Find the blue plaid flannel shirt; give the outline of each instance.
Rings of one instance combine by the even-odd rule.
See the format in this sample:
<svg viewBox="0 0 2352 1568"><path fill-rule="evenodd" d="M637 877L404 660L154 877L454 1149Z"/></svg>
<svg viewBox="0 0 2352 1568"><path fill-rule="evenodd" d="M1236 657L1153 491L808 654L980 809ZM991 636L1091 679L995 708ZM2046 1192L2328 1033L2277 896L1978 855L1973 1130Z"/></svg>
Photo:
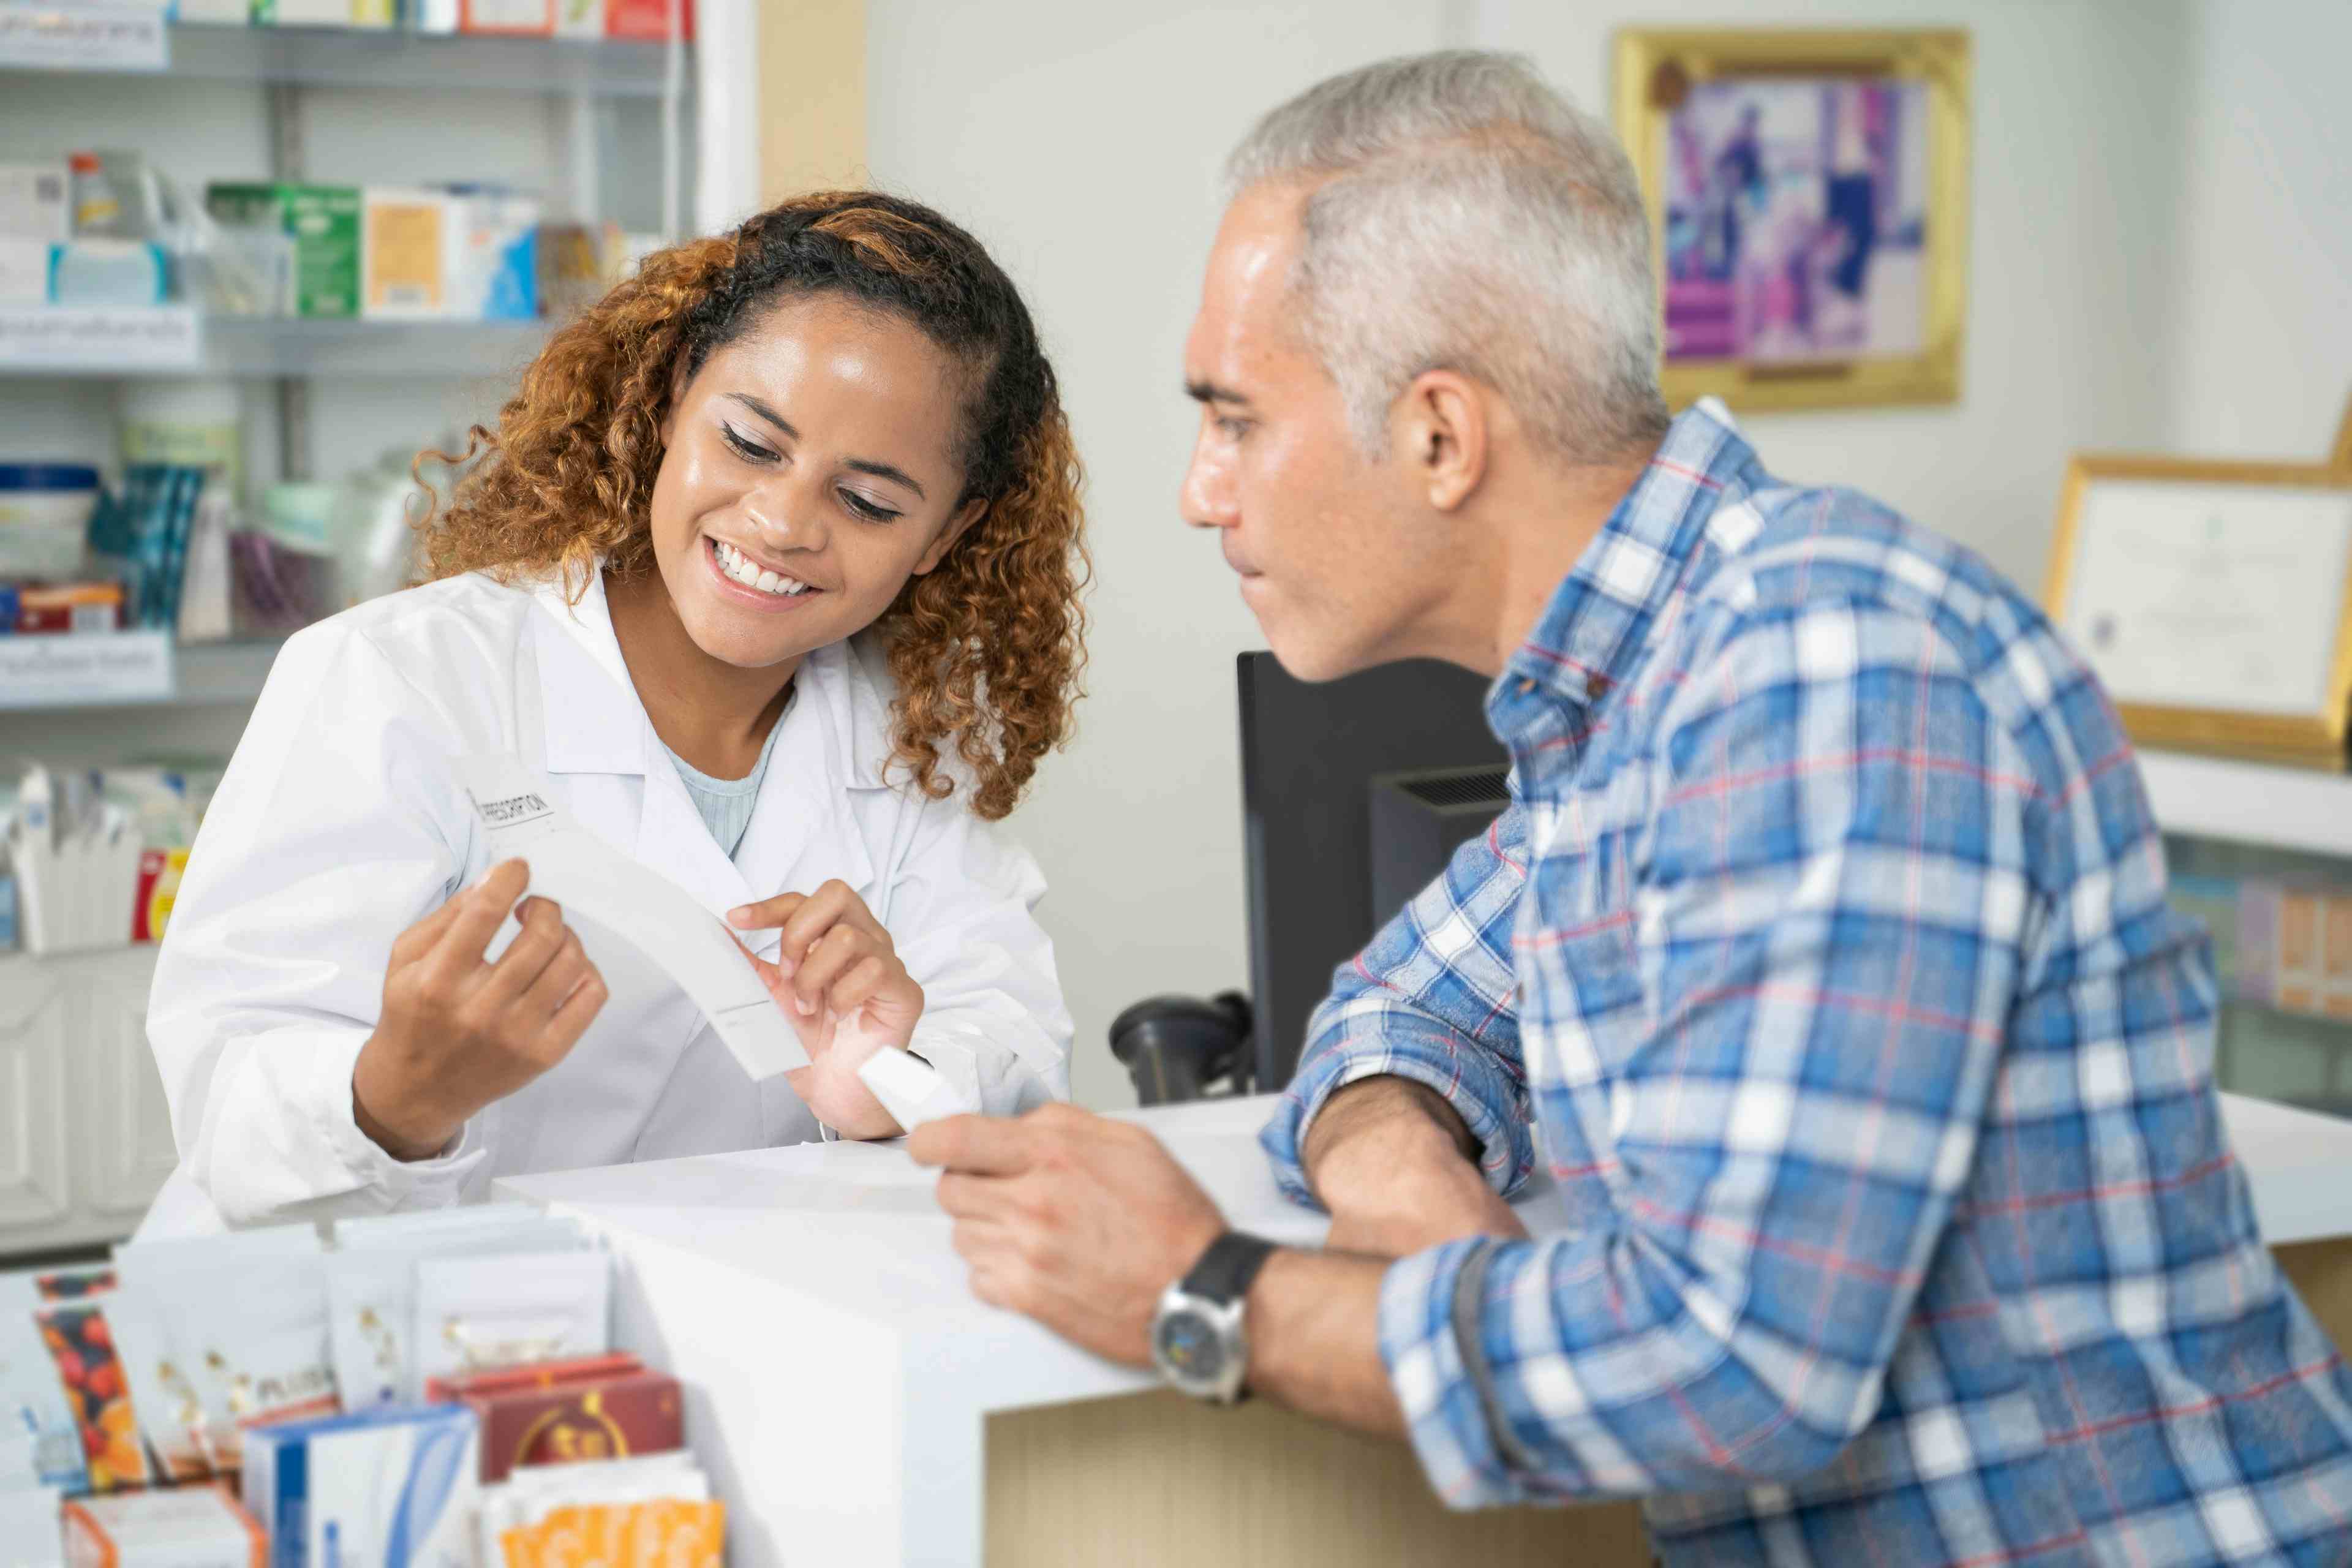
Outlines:
<svg viewBox="0 0 2352 1568"><path fill-rule="evenodd" d="M1457 1240L1392 1264L1381 1288L1380 1343L1426 1474L1455 1506L1637 1493L1668 1564L2352 1564L2352 1376L2262 1246L2210 1079L2215 992L2202 933L2168 908L2162 849L2130 749L2100 688L2034 607L1977 559L1852 492L1780 487L1717 408L1682 416L1489 694L1488 717L1515 760L1512 807L1340 973L1264 1142L1286 1192L1309 1204L1297 1148L1316 1110L1344 1083L1393 1073L1443 1092L1483 1146L1486 1178L1507 1194L1530 1174L1537 1122L1571 1226L1530 1241Z"/></svg>

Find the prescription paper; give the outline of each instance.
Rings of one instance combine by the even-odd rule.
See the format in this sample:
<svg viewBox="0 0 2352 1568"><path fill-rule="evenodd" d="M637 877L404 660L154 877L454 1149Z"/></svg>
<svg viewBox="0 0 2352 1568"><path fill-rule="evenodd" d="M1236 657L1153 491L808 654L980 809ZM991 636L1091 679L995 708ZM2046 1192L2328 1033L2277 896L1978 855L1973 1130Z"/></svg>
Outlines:
<svg viewBox="0 0 2352 1568"><path fill-rule="evenodd" d="M700 1009L749 1078L758 1082L811 1063L796 1032L758 978L745 951L724 924L671 880L614 849L574 822L557 805L545 784L514 756L462 758L458 773L485 831L492 863L519 857L530 868L530 892L630 942L677 983Z"/></svg>

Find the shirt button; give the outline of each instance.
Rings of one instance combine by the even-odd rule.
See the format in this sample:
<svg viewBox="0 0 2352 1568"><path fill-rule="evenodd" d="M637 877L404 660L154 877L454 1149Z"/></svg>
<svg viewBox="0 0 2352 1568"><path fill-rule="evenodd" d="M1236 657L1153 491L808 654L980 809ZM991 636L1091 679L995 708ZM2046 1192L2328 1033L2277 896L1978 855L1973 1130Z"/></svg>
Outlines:
<svg viewBox="0 0 2352 1568"><path fill-rule="evenodd" d="M1531 694L1536 689L1536 682L1530 678L1523 678L1517 684L1517 690L1521 695Z"/></svg>

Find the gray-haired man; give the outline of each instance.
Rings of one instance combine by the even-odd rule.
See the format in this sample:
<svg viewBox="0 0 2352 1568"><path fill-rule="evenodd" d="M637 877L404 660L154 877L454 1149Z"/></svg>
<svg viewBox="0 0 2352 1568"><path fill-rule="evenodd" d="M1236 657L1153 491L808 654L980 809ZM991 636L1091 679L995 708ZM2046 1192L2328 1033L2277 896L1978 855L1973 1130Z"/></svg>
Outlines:
<svg viewBox="0 0 2352 1568"><path fill-rule="evenodd" d="M1286 1189L1334 1215L1326 1250L1276 1248L1228 1232L1213 1205L1144 1133L1066 1107L919 1130L980 1294L1213 1398L1248 1387L1316 1415L1411 1439L1435 1487L1456 1504L1636 1493L1669 1564L2352 1563L2352 1378L2261 1246L2210 1085L2212 984L2200 934L2168 910L2160 842L2113 710L2035 610L1978 560L1853 493L1777 482L1718 409L1668 418L1659 396L1647 227L1623 153L1517 60L1454 53L1384 64L1324 83L1268 116L1242 148L1185 361L1203 423L1182 496L1187 521L1213 531L1285 666L1313 679L1407 656L1439 657L1496 678L1486 711L1515 760L1515 807L1340 972L1265 1141ZM1574 1227L1529 1238L1502 1201L1532 1170L1534 1121Z"/></svg>

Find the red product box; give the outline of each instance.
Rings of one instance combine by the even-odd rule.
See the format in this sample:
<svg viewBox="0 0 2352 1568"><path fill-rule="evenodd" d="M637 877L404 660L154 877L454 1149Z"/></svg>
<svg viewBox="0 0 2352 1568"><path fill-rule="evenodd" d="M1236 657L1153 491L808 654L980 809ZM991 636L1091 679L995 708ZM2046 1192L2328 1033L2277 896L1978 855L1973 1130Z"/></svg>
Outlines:
<svg viewBox="0 0 2352 1568"><path fill-rule="evenodd" d="M460 1403L475 1410L480 1421L481 1481L503 1480L513 1469L527 1466L611 1458L676 1450L683 1446L681 1388L675 1378L646 1369L632 1356L615 1356L500 1370L457 1378L430 1380L425 1392L429 1401Z"/></svg>
<svg viewBox="0 0 2352 1568"><path fill-rule="evenodd" d="M606 14L606 35L609 38L654 41L666 40L669 35L669 0L608 0ZM694 38L694 0L678 0L680 36L688 42Z"/></svg>

